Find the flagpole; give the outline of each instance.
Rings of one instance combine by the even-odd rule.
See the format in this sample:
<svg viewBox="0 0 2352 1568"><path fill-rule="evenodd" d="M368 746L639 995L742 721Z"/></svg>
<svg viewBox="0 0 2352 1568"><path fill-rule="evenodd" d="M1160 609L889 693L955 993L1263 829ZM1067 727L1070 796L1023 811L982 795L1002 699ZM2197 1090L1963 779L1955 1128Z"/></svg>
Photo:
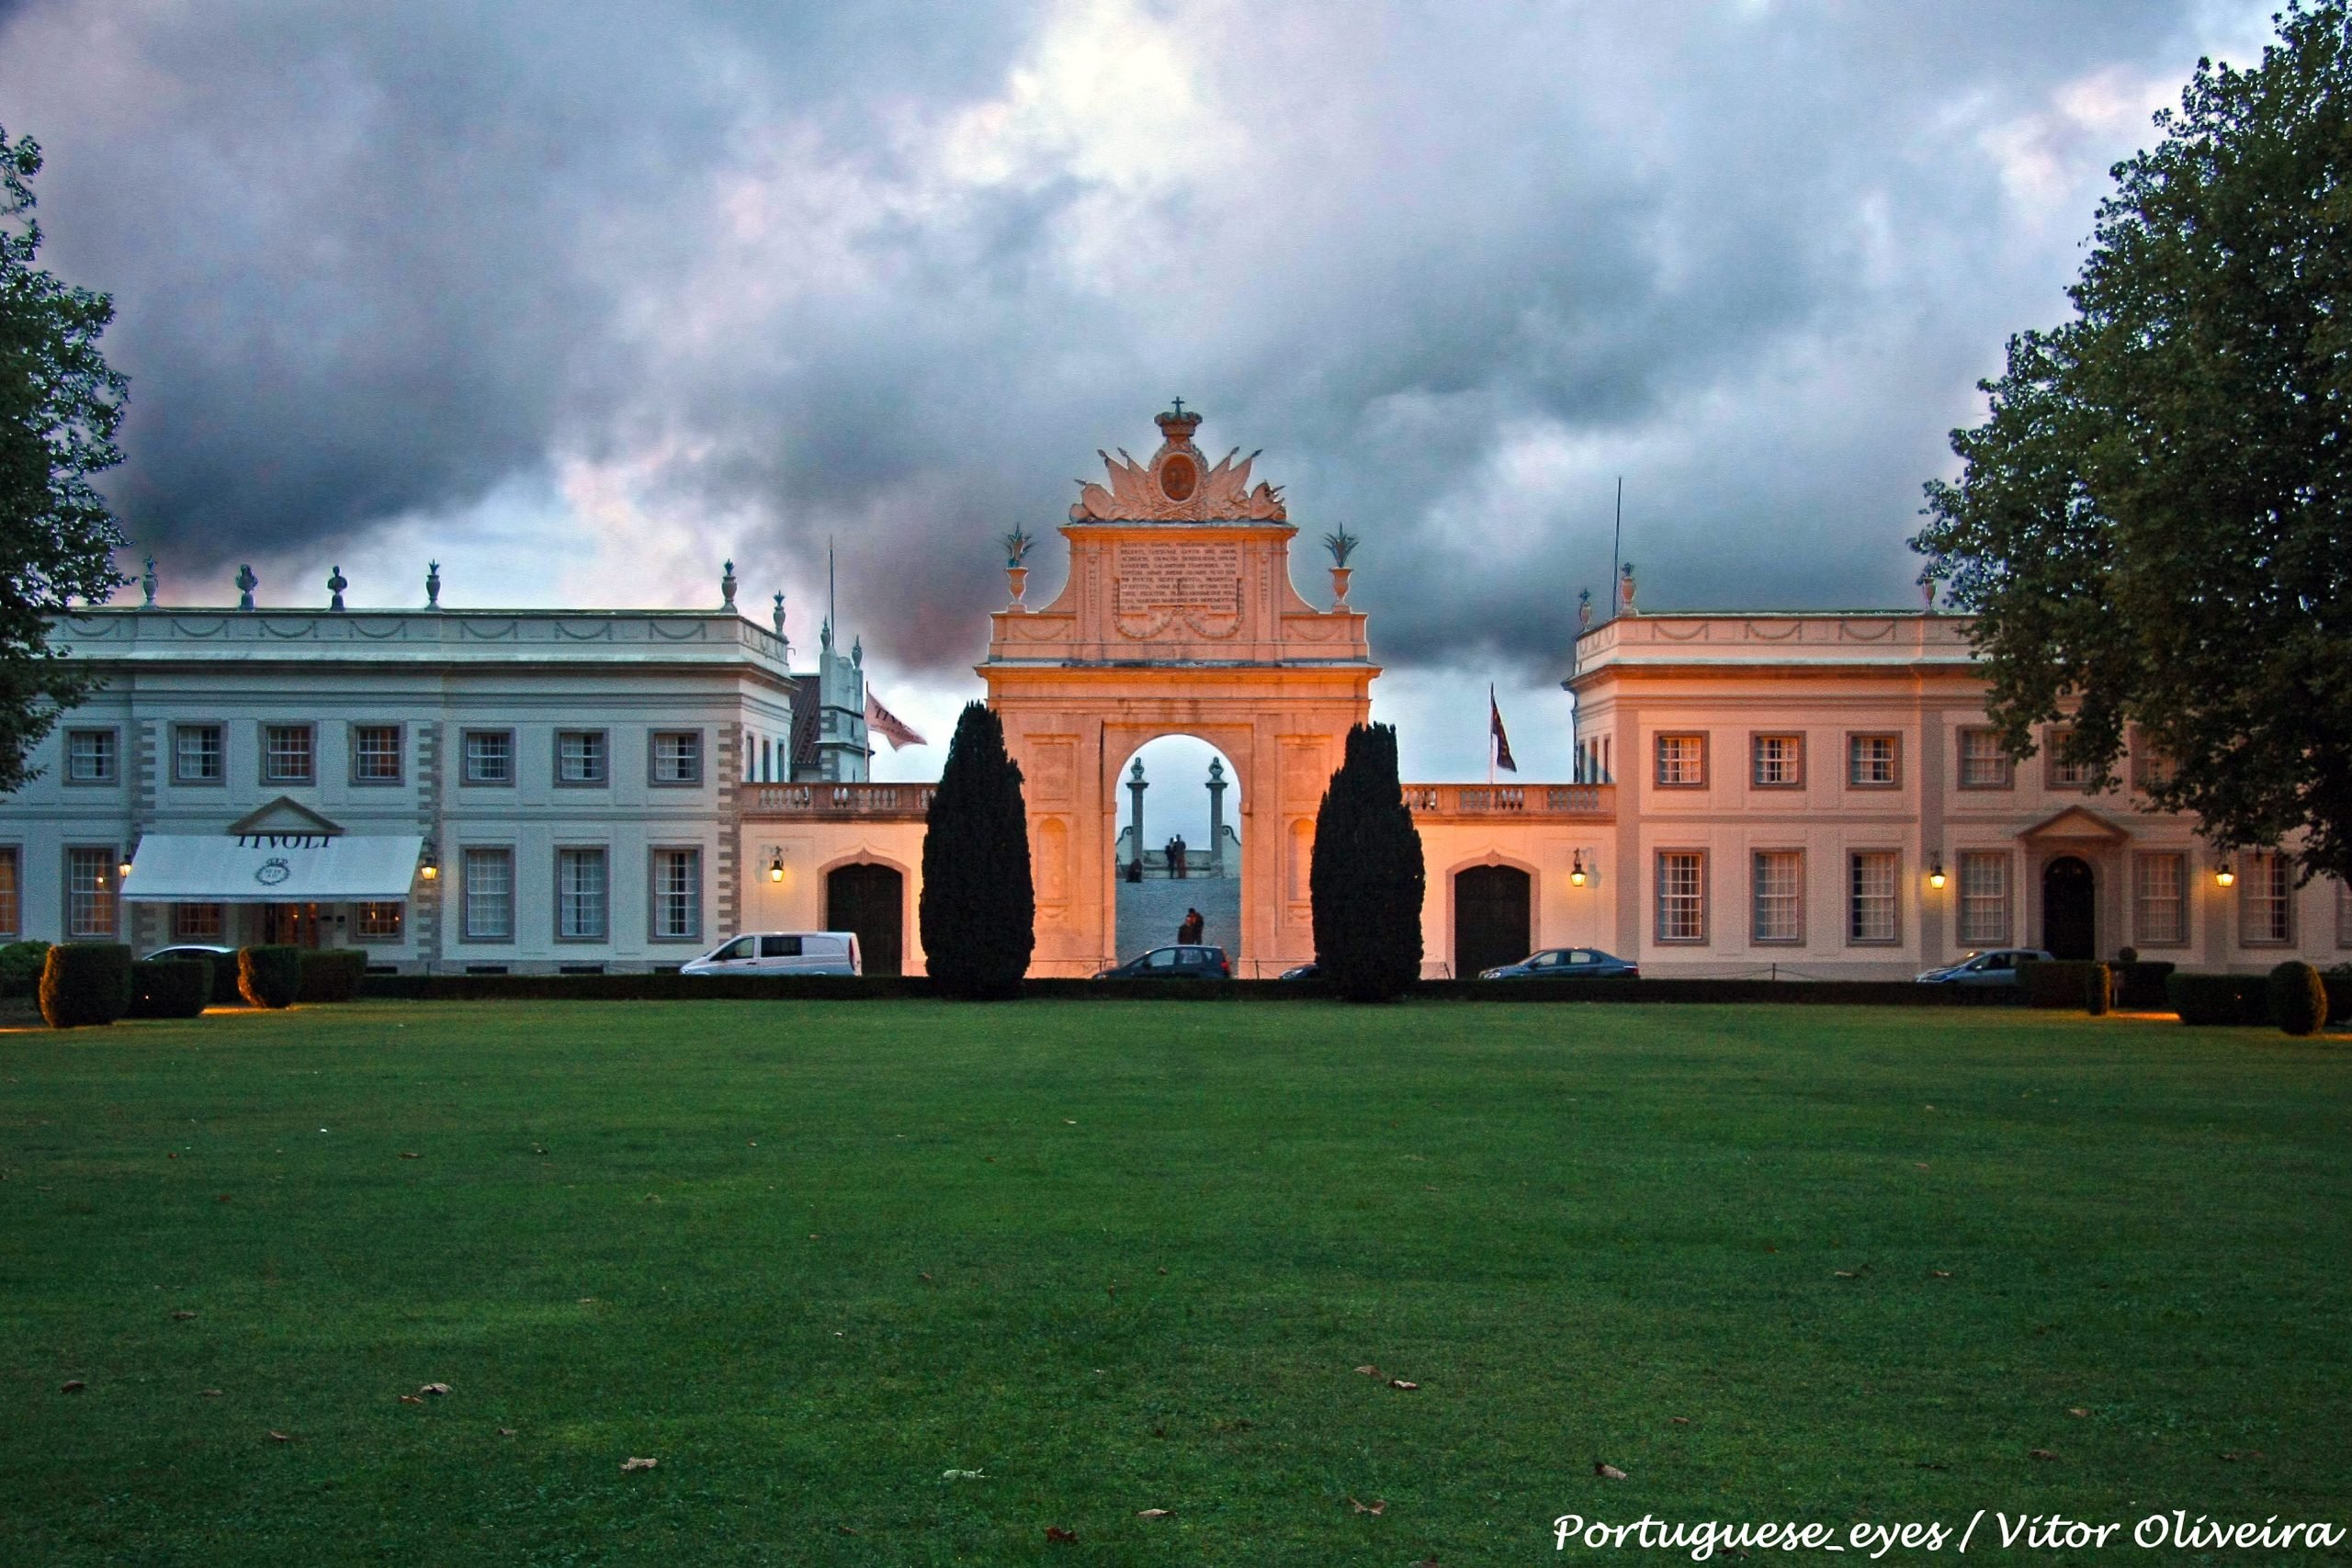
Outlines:
<svg viewBox="0 0 2352 1568"><path fill-rule="evenodd" d="M1495 690L1490 682L1490 718L1487 749L1487 780L1489 808L1492 804L1492 792L1496 784L1496 752L1497 738L1494 732L1494 715L1497 711Z"/></svg>

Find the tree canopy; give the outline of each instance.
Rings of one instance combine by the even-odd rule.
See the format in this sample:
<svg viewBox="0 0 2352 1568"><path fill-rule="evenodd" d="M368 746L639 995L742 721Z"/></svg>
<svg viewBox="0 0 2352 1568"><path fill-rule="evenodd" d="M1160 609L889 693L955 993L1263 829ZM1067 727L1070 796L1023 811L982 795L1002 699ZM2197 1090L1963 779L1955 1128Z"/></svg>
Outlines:
<svg viewBox="0 0 2352 1568"><path fill-rule="evenodd" d="M108 296L70 286L35 265L41 242L30 183L41 166L40 150L29 136L11 141L0 127L0 793L17 789L30 776L27 758L65 709L87 693L92 679L49 641L50 617L75 601L102 602L126 579L115 570L111 551L123 542L112 516L89 478L121 461L114 438L128 390L125 378L107 366L96 344L114 310Z"/></svg>
<svg viewBox="0 0 2352 1568"><path fill-rule="evenodd" d="M1353 726L1346 738L1343 765L1333 774L1318 811L1310 864L1311 909L1319 977L1350 1000L1393 1000L1418 978L1422 956L1421 917L1426 878L1421 844L1400 790L1395 730L1388 725Z"/></svg>
<svg viewBox="0 0 2352 1568"><path fill-rule="evenodd" d="M928 972L943 994L972 1000L1018 997L1035 943L1035 902L1021 769L1008 755L1001 717L983 702L972 702L961 714L927 812L919 918Z"/></svg>
<svg viewBox="0 0 2352 1568"><path fill-rule="evenodd" d="M2064 716L2072 728L2059 752L2109 785L2132 740L2173 771L2141 777L2156 806L2199 813L2205 836L2222 846L2291 846L2304 873L2352 876L2352 31L2344 0L2290 5L2258 68L2238 71L2200 60L2177 109L2156 116L2161 143L2116 166L2064 324L2012 338L1984 424L1953 433L1961 479L1927 485L1928 525L1912 540L1956 607L1974 612L1994 718L2015 754L2031 754L2034 726Z"/></svg>

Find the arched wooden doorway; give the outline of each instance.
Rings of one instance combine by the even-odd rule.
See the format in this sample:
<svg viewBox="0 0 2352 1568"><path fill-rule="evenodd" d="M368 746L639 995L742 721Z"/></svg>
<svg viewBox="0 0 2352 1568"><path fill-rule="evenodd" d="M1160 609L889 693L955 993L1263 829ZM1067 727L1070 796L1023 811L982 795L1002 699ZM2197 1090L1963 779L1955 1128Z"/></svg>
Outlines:
<svg viewBox="0 0 2352 1568"><path fill-rule="evenodd" d="M1456 978L1474 978L1486 968L1517 962L1530 955L1532 941L1532 879L1527 872L1509 865L1487 865L1464 868L1453 879L1453 972Z"/></svg>
<svg viewBox="0 0 2352 1568"><path fill-rule="evenodd" d="M853 931L857 935L865 976L899 976L903 970L904 877L895 867L873 863L856 863L836 867L826 875L826 930Z"/></svg>
<svg viewBox="0 0 2352 1568"><path fill-rule="evenodd" d="M2042 879L2042 947L2057 959L2088 961L2096 956L2096 892L2094 873L2087 862L2069 854L2053 859L2045 867Z"/></svg>

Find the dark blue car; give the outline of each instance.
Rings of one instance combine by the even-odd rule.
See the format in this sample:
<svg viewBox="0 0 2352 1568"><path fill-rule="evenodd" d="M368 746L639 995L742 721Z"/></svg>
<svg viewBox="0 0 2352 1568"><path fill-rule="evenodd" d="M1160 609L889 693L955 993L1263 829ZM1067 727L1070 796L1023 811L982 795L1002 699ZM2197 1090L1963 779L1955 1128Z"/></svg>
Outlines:
<svg viewBox="0 0 2352 1568"><path fill-rule="evenodd" d="M1484 980L1545 979L1639 978L1638 965L1593 948L1562 948L1541 951L1518 963L1487 969L1477 977Z"/></svg>

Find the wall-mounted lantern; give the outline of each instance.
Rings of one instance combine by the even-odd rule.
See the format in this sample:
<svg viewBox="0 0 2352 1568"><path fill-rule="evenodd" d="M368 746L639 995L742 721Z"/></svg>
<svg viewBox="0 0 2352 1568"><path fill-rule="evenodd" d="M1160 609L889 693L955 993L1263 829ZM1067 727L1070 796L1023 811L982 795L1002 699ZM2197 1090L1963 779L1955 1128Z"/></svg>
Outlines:
<svg viewBox="0 0 2352 1568"><path fill-rule="evenodd" d="M2214 881L2219 887L2227 888L2233 885L2235 878L2234 869L2231 863L2224 861L2214 872Z"/></svg>
<svg viewBox="0 0 2352 1568"><path fill-rule="evenodd" d="M433 844L428 840L421 850L420 875L426 882L436 881L438 874L437 857Z"/></svg>
<svg viewBox="0 0 2352 1568"><path fill-rule="evenodd" d="M772 884L781 884L785 878L785 868L782 862L779 849L775 852L768 871L768 877Z"/></svg>
<svg viewBox="0 0 2352 1568"><path fill-rule="evenodd" d="M1947 876L1939 855L1933 860L1928 879L1931 888L1939 891L1947 886Z"/></svg>
<svg viewBox="0 0 2352 1568"><path fill-rule="evenodd" d="M1572 867L1569 879L1573 886L1583 887L1588 881L1588 873L1583 862L1580 850L1574 852Z"/></svg>

